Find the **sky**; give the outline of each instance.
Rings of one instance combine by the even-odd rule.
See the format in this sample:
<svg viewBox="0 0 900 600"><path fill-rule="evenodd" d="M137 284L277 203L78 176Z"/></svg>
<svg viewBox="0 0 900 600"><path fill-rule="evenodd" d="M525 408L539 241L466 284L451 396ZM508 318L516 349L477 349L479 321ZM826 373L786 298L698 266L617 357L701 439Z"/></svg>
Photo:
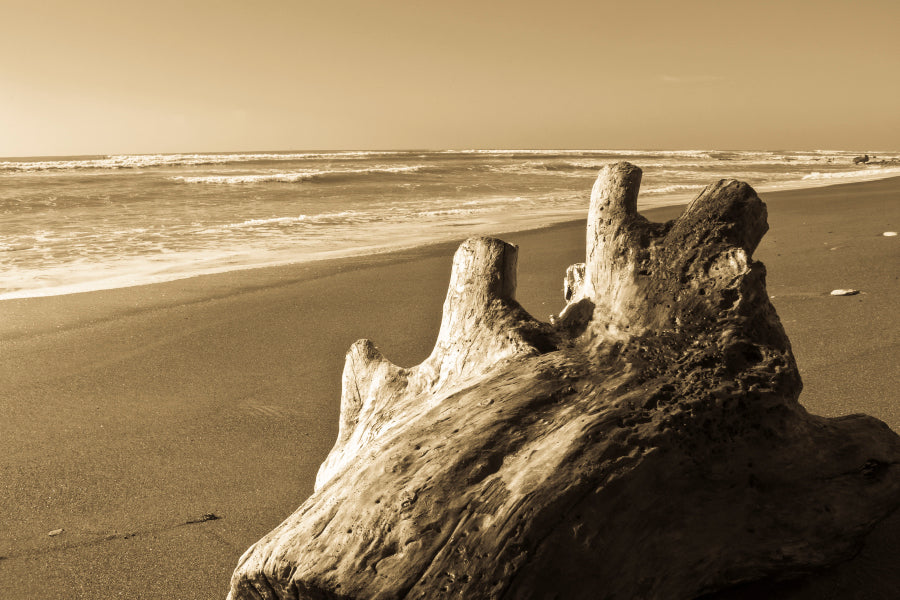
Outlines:
<svg viewBox="0 0 900 600"><path fill-rule="evenodd" d="M267 150L505 148L634 149L795 149L900 150L900 2L890 0L846 1L586 1L396 0L256 1L0 0L0 156L23 156Z"/></svg>

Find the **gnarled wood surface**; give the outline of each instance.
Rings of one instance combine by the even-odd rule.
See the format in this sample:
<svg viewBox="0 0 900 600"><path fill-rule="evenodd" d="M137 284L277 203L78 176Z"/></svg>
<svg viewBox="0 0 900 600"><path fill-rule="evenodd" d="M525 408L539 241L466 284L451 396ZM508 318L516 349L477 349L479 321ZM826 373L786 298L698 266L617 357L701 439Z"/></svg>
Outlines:
<svg viewBox="0 0 900 600"><path fill-rule="evenodd" d="M244 554L232 578L230 598L689 598L765 577L785 577L847 558L877 521L900 506L900 438L878 419L860 415L831 419L810 415L796 402L802 386L788 340L765 291L765 269L751 255L767 228L765 206L748 184L725 180L707 187L675 222L652 224L635 212L641 170L627 162L604 167L591 194L586 263L571 267L565 277L566 309L548 325L534 320L514 301L516 247L485 237L466 241L456 255L439 336L431 357L411 370L394 366L366 339L351 346L344 369L339 439L320 470L314 494L292 515Z"/></svg>

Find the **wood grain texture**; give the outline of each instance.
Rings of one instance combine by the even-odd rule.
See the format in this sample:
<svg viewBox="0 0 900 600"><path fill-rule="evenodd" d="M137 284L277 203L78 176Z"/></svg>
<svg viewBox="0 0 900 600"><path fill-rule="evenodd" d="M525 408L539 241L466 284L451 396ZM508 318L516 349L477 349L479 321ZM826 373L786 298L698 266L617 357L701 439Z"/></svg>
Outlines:
<svg viewBox="0 0 900 600"><path fill-rule="evenodd" d="M340 432L334 448L320 470L315 493L292 515L244 554L232 578L230 598L690 598L763 578L788 577L850 558L872 526L900 505L900 438L878 419L859 415L830 419L810 415L797 401L802 385L788 340L765 290L765 267L751 256L767 228L765 206L749 185L725 179L706 188L675 222L651 223L635 212L641 170L625 162L603 169L592 193L584 271L574 266L565 277L569 306L549 325L531 318L515 301L515 247L490 238L469 239L457 252L438 340L430 357L410 370L394 366L366 339L352 346L344 369Z"/></svg>

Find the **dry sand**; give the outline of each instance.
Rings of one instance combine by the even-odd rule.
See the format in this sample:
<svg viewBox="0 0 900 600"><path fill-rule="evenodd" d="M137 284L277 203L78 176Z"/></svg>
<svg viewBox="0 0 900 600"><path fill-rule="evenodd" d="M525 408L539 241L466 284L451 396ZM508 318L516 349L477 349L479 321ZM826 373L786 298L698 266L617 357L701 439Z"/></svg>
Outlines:
<svg viewBox="0 0 900 600"><path fill-rule="evenodd" d="M220 274L154 285L65 296L0 302L0 571L0 598L223 598L230 574L244 550L299 506L312 490L315 473L336 437L343 355L355 339L369 337L396 364L413 365L426 357L435 338L455 244L445 244L391 254ZM768 266L768 289L792 342L806 387L800 401L812 412L829 416L867 411L900 432L900 408L895 400L900 381L900 238L882 236L883 231L900 229L900 178L882 181L762 195L769 205L770 230L755 256ZM499 237L520 245L518 300L541 320L563 308L562 281L566 266L584 259L584 221ZM792 587L790 593L806 597L844 597L866 578L871 596L895 588L900 554L900 518L894 517L877 529L859 558L848 566ZM680 207L646 212L654 221L672 218ZM834 288L855 288L862 293L841 298L828 295Z"/></svg>

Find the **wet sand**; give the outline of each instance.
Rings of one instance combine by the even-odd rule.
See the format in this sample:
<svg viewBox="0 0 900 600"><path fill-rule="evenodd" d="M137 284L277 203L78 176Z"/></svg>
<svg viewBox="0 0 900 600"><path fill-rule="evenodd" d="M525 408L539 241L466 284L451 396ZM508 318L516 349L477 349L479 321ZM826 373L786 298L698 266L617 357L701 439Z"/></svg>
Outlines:
<svg viewBox="0 0 900 600"><path fill-rule="evenodd" d="M316 471L336 437L343 355L355 339L371 338L391 361L408 367L427 357L436 336L455 243L362 258L235 272L134 288L0 302L0 558L0 596L12 598L224 598L232 569L245 549L297 508L311 491ZM768 290L791 340L805 386L801 401L811 412L831 416L860 412L873 414L900 432L900 409L895 396L900 384L900 237L883 237L882 232L900 230L900 178L875 182L766 194L770 228L755 256L768 267ZM518 299L529 312L543 320L563 307L562 278L567 266L584 258L584 221L498 237L520 245ZM854 564L793 587L791 593L836 598L865 579L887 582L900 563L900 518L882 524ZM673 218L681 209L674 207L645 212L653 220ZM837 287L861 290L856 296L834 297L828 293Z"/></svg>

